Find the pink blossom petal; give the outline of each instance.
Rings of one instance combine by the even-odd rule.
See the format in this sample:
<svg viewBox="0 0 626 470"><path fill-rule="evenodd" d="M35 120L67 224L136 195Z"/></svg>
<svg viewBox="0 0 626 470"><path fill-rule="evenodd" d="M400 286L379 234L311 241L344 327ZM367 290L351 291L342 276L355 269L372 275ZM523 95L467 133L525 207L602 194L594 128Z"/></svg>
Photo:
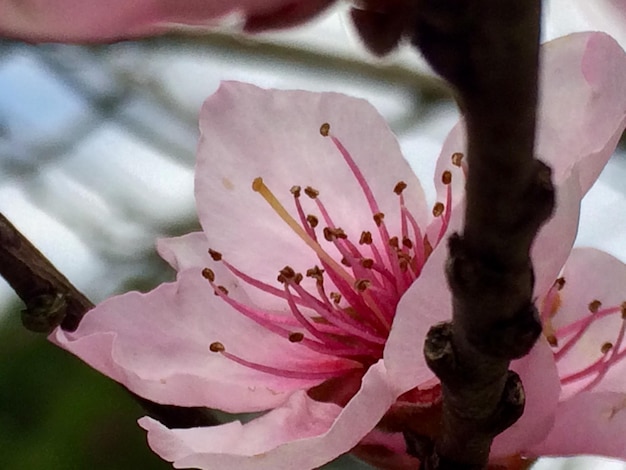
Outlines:
<svg viewBox="0 0 626 470"><path fill-rule="evenodd" d="M247 19L244 27L247 32L254 32L272 29L286 28L299 25L309 20L322 12L335 2L335 0L305 0L303 1L291 2L279 6L276 10L257 15L252 15Z"/></svg>
<svg viewBox="0 0 626 470"><path fill-rule="evenodd" d="M398 197L393 190L400 180L409 184L403 194L408 208L421 224L426 221L425 199L419 182L402 156L397 141L378 112L365 101L334 93L319 94L300 91L267 91L248 84L226 82L205 103L201 112L200 124L202 135L199 148L196 178L196 198L200 220L212 248L222 252L228 261L251 276L266 281L275 279L277 271L287 264L301 272L319 263L312 250L296 235L259 194L252 191L251 184L259 176L294 218L298 218L290 188L295 185L310 186L320 191L319 197L328 210L336 225L343 229L356 245L363 230L378 232L361 187L331 139L320 135L320 125L330 122L330 132L340 140L350 153L370 186L393 236L400 231L400 214ZM306 213L318 214L315 203L303 194L300 199ZM322 239L321 244L339 260L334 247Z"/></svg>
<svg viewBox="0 0 626 470"><path fill-rule="evenodd" d="M626 428L626 394L618 393L602 392L604 393L582 393L559 404L556 410L556 419L554 427L546 439L530 450L529 455L546 456L569 456L587 454L626 459L626 441L623 436Z"/></svg>
<svg viewBox="0 0 626 470"><path fill-rule="evenodd" d="M157 240L157 250L160 256L172 266L178 272L193 268L199 268L212 267L214 263L208 253L209 245L203 232L194 232L178 237Z"/></svg>
<svg viewBox="0 0 626 470"><path fill-rule="evenodd" d="M124 385L134 392L153 401L184 406L205 406L231 412L257 411L280 405L295 390L310 388L323 380L297 379L279 377L242 366L215 353L209 351L209 345L216 341L221 341L229 352L259 363L279 368L292 368L299 363L300 370L317 370L339 366L347 361L316 353L267 331L227 306L213 291L199 271L187 270L180 274L176 283L163 284L148 294L133 292L104 301L85 316L76 332L72 333L57 329L52 337L53 341L81 358L91 366ZM236 280L224 283L233 296L238 295ZM224 279L228 281L227 274L218 272Z"/></svg>
<svg viewBox="0 0 626 470"><path fill-rule="evenodd" d="M626 125L626 83L618 77L626 76L626 54L610 36L600 33L578 33L549 42L542 49L542 65L537 152L540 158L552 166L557 184L564 179L573 165L578 165L583 195L589 189L612 154Z"/></svg>
<svg viewBox="0 0 626 470"><path fill-rule="evenodd" d="M330 0L308 0L304 1L284 0L176 0L135 0L131 1L119 0L100 2L93 0L0 0L0 35L34 41L87 42L104 42L160 34L178 25L188 25L205 26L228 14L240 13L252 20L273 15L276 27L281 26L280 22L293 23L297 20L302 21L317 14Z"/></svg>
<svg viewBox="0 0 626 470"><path fill-rule="evenodd" d="M557 364L561 376L563 377L580 370L603 357L602 346L607 342L615 342L623 321L620 309L622 303L626 301L626 265L610 255L599 250L588 248L578 248L573 250L562 272L565 284L560 293L560 308L552 319L552 325L557 330L583 318L590 318L589 304L596 299L602 303L600 309L612 307L616 309L615 313L606 316L594 322L572 349L559 360ZM626 366L624 360L612 365L604 379L593 389L596 391L623 391ZM567 387L568 395L589 381L588 379L580 383L574 383ZM623 344L619 350L626 348Z"/></svg>
<svg viewBox="0 0 626 470"><path fill-rule="evenodd" d="M379 360L364 376L361 389L338 415L336 405L318 403L308 398L305 394L297 393L283 406L247 424L230 423L219 427L184 430L169 430L150 418L140 419L140 425L148 430L148 438L151 448L165 459L173 461L176 468L257 470L285 470L317 468L353 448L377 423L398 396L398 391L391 387L383 362Z"/></svg>
<svg viewBox="0 0 626 470"><path fill-rule="evenodd" d="M554 410L557 405L560 392L560 384L554 358L551 350L545 339L542 336L527 357L512 362L511 369L518 373L522 380L526 397L526 402L524 414L514 425L495 438L491 450L491 458L510 456L523 451L540 442L549 432L554 421Z"/></svg>

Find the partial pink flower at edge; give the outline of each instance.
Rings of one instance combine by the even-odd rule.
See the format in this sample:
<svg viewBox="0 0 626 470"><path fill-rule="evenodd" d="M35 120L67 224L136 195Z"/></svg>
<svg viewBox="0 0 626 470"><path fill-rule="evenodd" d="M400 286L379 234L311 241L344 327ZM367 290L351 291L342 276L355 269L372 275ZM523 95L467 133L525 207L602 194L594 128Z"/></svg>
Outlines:
<svg viewBox="0 0 626 470"><path fill-rule="evenodd" d="M450 318L450 298L443 273L446 235L460 227L463 201L464 143L458 128L445 143L435 177L439 203L428 211L419 182L402 157L397 142L379 114L367 103L337 94L261 90L248 84L226 83L203 105L195 191L203 232L160 242L158 251L178 272L178 279L147 294L131 293L105 301L88 314L74 334L57 330L51 339L135 392L158 403L218 408L231 412L272 410L247 424L232 423L214 428L170 430L148 417L141 420L153 450L179 468L302 469L318 467L356 446L392 408L412 409L437 404L439 387L421 357L423 340L430 325ZM570 253L576 231L580 201L612 153L626 122L626 89L610 77L626 74L625 54L607 35L582 34L556 40L544 47L543 86L538 155L554 167L559 196L556 217L544 227L534 249L538 302L546 321L569 317L558 310L568 291L555 291L555 282ZM559 424L560 365L544 338L529 356L513 364L526 385L528 410L522 419L494 442L494 456L529 453ZM552 112L567 95L568 114Z"/></svg>
<svg viewBox="0 0 626 470"><path fill-rule="evenodd" d="M0 36L26 40L32 42L52 41L57 42L107 42L162 34L178 26L215 26L221 18L235 13L243 16L245 29L254 30L294 26L311 18L332 4L335 0L243 0L239 1L223 0L137 0L129 1L119 0L104 2L88 0L0 0Z"/></svg>

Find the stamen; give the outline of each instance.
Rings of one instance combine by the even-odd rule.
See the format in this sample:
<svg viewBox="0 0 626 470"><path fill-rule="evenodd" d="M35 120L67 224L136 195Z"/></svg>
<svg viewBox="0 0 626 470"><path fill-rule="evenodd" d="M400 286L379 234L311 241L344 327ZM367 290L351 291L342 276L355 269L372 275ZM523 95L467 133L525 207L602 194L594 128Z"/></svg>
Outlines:
<svg viewBox="0 0 626 470"><path fill-rule="evenodd" d="M215 276L214 272L210 269L208 268L204 268L202 271L202 273L203 277L211 282L212 282L215 280Z"/></svg>
<svg viewBox="0 0 626 470"><path fill-rule="evenodd" d="M593 300L593 301L589 303L588 308L591 313L597 313L602 304L599 300Z"/></svg>
<svg viewBox="0 0 626 470"><path fill-rule="evenodd" d="M212 249L209 249L208 252L211 257L214 261L220 261L222 258L222 254Z"/></svg>
<svg viewBox="0 0 626 470"><path fill-rule="evenodd" d="M440 202L438 202L433 206L432 213L434 217L440 217L444 210L444 204Z"/></svg>
<svg viewBox="0 0 626 470"><path fill-rule="evenodd" d="M317 190L309 186L307 186L304 190L305 194L310 198L312 199L316 199L319 195L321 193Z"/></svg>
<svg viewBox="0 0 626 470"><path fill-rule="evenodd" d="M289 341L293 343L297 343L303 341L304 337L304 334L300 332L294 332L289 335Z"/></svg>
<svg viewBox="0 0 626 470"><path fill-rule="evenodd" d="M213 342L209 347L210 351L213 352L221 352L225 351L225 348L223 344L219 342Z"/></svg>
<svg viewBox="0 0 626 470"><path fill-rule="evenodd" d="M407 184L403 181L399 181L394 188L394 191L397 195L401 195L404 190L405 188L406 190Z"/></svg>

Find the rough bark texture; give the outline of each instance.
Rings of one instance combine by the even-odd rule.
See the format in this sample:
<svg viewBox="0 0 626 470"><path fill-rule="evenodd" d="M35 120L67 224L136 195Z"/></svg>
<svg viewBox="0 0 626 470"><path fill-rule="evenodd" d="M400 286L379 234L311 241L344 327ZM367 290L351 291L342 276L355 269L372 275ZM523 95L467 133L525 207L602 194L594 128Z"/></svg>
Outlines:
<svg viewBox="0 0 626 470"><path fill-rule="evenodd" d="M449 239L448 279L453 295L453 317L452 322L434 326L430 331L424 349L427 363L442 382L443 394L442 427L440 437L430 445L420 441L419 436L407 436L407 441L421 457L423 470L486 469L492 439L522 416L524 405L523 388L518 376L508 369L511 360L527 354L541 331L541 325L532 302L533 274L529 253L532 242L539 228L551 215L554 204L554 192L550 177L550 169L534 158L540 11L540 0L418 0L412 40L429 62L454 88L465 118L468 140L468 168L465 223L462 235L456 234Z"/></svg>
<svg viewBox="0 0 626 470"><path fill-rule="evenodd" d="M5 278L27 307L22 314L22 321L27 328L35 332L48 333L58 326L68 331L75 330L85 313L93 307L93 303L72 285L50 262L42 253L38 250L0 213L0 275ZM147 414L171 428L185 428L220 424L208 409L198 407L185 408L154 403L131 393L134 399L143 407Z"/></svg>

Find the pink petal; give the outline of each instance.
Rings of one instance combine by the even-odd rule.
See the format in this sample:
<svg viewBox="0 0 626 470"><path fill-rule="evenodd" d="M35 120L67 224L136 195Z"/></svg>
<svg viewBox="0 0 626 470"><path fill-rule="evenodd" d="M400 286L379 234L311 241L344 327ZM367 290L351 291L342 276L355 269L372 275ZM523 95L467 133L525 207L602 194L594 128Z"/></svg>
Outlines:
<svg viewBox="0 0 626 470"><path fill-rule="evenodd" d="M381 360L364 375L361 389L338 415L335 405L314 402L303 393L295 393L284 406L246 424L230 423L219 427L184 430L169 430L150 418L140 419L140 425L148 430L148 438L151 448L165 459L173 461L176 468L257 470L299 470L317 468L353 448L377 423L398 396L398 392L391 387L383 364Z"/></svg>
<svg viewBox="0 0 626 470"><path fill-rule="evenodd" d="M303 21L307 13L311 16L318 11L312 6L328 4L326 0L318 0L318 2L285 0L241 0L237 1L225 0L136 0L130 1L118 0L103 2L91 0L2 0L0 4L0 35L32 41L89 42L103 42L149 35L161 34L178 25L192 25L205 26L228 14L239 13L252 18L262 17L273 13L279 19L278 12L285 11L286 22L294 21L290 8L300 12L299 19Z"/></svg>
<svg viewBox="0 0 626 470"><path fill-rule="evenodd" d="M586 454L626 459L626 441L624 435L626 428L626 395L622 393L605 393L582 393L560 404L557 409L555 425L547 438L530 450L529 455L546 456L569 456Z"/></svg>
<svg viewBox="0 0 626 470"><path fill-rule="evenodd" d="M403 194L408 208L421 223L426 220L424 196L418 181L401 155L399 145L384 120L373 107L365 101L334 93L312 93L301 91L264 90L251 85L227 82L203 105L200 124L202 135L199 147L196 177L196 195L199 217L211 247L223 253L225 259L246 273L267 282L275 278L278 270L288 264L301 273L319 263L312 250L296 235L259 194L252 191L251 184L255 178L262 177L269 188L294 217L298 218L290 188L295 185L311 186L320 191L319 199L324 203L336 225L343 228L356 245L363 230L378 231L360 186L330 138L320 136L320 125L330 123L331 133L341 140L356 162L372 190L385 217L385 222L394 234L400 231L398 196L392 190L401 179L409 185ZM306 213L318 213L314 202L303 194L300 199ZM320 237L322 246L340 260L334 248Z"/></svg>
<svg viewBox="0 0 626 470"><path fill-rule="evenodd" d="M133 292L110 299L99 305L85 316L76 332L70 333L57 329L52 336L52 340L79 357L97 370L121 383L134 392L155 402L189 406L205 406L231 412L257 411L280 405L296 390L310 388L323 380L289 379L268 374L240 365L208 350L213 341L221 341L230 353L273 367L292 368L299 365L300 370L319 370L326 367L331 369L346 361L316 353L267 331L232 309L216 296L199 271L187 270L180 274L176 283L163 284L148 294ZM237 282L216 270L233 297L238 295Z"/></svg>
<svg viewBox="0 0 626 470"><path fill-rule="evenodd" d="M561 306L552 320L552 325L556 330L582 318L588 318L591 314L588 308L589 304L596 299L603 303L600 308L618 307L618 311L595 322L570 351L558 361L559 374L563 377L584 368L603 356L601 349L604 342L615 342L623 321L619 308L626 299L626 265L610 255L599 250L588 248L578 248L573 250L564 268L562 275L566 282L560 293ZM611 367L607 375L593 390L598 391L612 391L619 392L624 390L624 374L626 370L626 362L622 360ZM589 381L586 379L583 383L574 383L565 388L569 395ZM623 344L620 349L625 349Z"/></svg>
<svg viewBox="0 0 626 470"><path fill-rule="evenodd" d="M522 380L526 397L526 403L523 416L511 427L495 438L491 450L491 458L510 456L523 451L540 442L549 432L554 421L554 411L557 405L560 392L560 384L554 358L551 350L545 339L542 336L528 356L512 362L511 369L518 373Z"/></svg>
<svg viewBox="0 0 626 470"><path fill-rule="evenodd" d="M613 152L626 125L626 82L618 78L626 75L626 54L610 36L600 33L580 33L557 39L546 44L542 49L542 74L537 153L540 158L552 166L556 182L561 182L575 164L579 166L581 187L584 194L593 183Z"/></svg>
<svg viewBox="0 0 626 470"><path fill-rule="evenodd" d="M160 256L172 266L178 272L193 268L198 268L213 267L214 263L208 253L209 245L203 232L194 232L178 237L157 240L157 250Z"/></svg>

